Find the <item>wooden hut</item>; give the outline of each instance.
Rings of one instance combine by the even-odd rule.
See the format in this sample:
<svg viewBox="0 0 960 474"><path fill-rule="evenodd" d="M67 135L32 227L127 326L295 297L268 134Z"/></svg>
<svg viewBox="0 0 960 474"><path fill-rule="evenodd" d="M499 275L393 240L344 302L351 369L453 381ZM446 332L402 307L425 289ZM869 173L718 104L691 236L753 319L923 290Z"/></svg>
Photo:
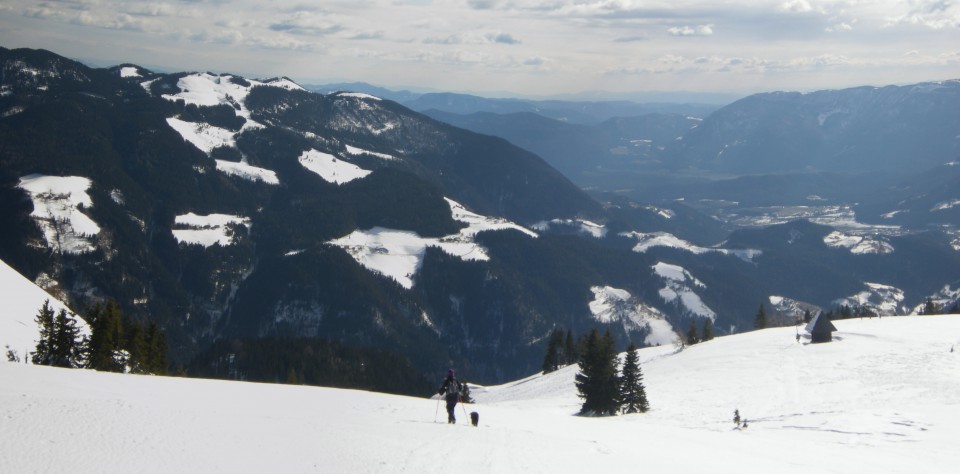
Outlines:
<svg viewBox="0 0 960 474"><path fill-rule="evenodd" d="M811 343L815 343L832 342L832 333L838 330L837 329L830 319L825 313L821 311L805 328L810 334Z"/></svg>

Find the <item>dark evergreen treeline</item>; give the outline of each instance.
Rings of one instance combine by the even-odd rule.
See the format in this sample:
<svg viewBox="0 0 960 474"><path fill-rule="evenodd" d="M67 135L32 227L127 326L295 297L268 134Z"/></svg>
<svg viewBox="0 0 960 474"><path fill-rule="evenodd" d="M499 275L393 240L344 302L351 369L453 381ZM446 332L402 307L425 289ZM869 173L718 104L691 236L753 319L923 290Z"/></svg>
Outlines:
<svg viewBox="0 0 960 474"><path fill-rule="evenodd" d="M545 374L555 371L562 367L578 362L580 358L580 353L578 346L575 342L572 330L565 331L560 328L556 328L550 335L548 340L546 353L542 367L542 372Z"/></svg>
<svg viewBox="0 0 960 474"><path fill-rule="evenodd" d="M167 373L167 351L164 333L154 322L147 326L125 317L116 303L112 300L103 305L97 305L91 308L83 315L91 330L90 336L81 335L76 319L63 309L56 313L50 306L49 300L44 302L35 319L39 329L39 336L35 351L28 355L34 364L71 368L87 368L100 371L137 373L162 375Z"/></svg>
<svg viewBox="0 0 960 474"><path fill-rule="evenodd" d="M831 320L870 317L875 317L880 316L875 310L863 305L841 305L825 313ZM938 304L929 297L919 310L917 314L922 315L960 314L960 300L950 303Z"/></svg>
<svg viewBox="0 0 960 474"><path fill-rule="evenodd" d="M704 318L702 326L702 330L698 332L695 319L691 319L689 327L686 334L686 344L691 345L712 340L714 337L713 320L710 318Z"/></svg>
<svg viewBox="0 0 960 474"><path fill-rule="evenodd" d="M39 338L34 352L30 354L30 358L34 364L73 368L83 366L87 353L87 340L80 337L80 333L75 320L68 315L65 309L55 312L46 300L40 309L35 319L39 327Z"/></svg>
<svg viewBox="0 0 960 474"><path fill-rule="evenodd" d="M423 396L432 392L433 386L405 357L384 350L352 347L317 337L308 338L286 337L268 337L222 340L197 356L186 368L190 376L272 383L285 383L358 389L415 396Z"/></svg>
<svg viewBox="0 0 960 474"><path fill-rule="evenodd" d="M159 95L178 91L179 74L122 79L116 70L92 69L48 52L0 49L3 64L23 63L56 75L38 74L12 65L6 69L0 110L17 111L0 119L0 258L34 281L42 272L81 307L101 298L114 298L134 321L154 321L165 330L174 364L183 364L218 339L309 335L357 347L376 347L406 356L424 375L448 364L467 369L484 383L509 380L538 370L549 331L559 326L585 334L593 322L587 307L593 285L614 285L663 310L676 328L688 321L681 307L663 309L657 292L664 285L649 269L657 260L682 265L706 284L700 296L719 316L717 329L748 328L756 300L794 290L796 298L820 304L857 291L876 274L891 275L907 294L928 294L957 279L957 252L936 239L910 235L891 241L898 251L888 256L862 256L824 246L827 228L804 222L740 232L731 237L727 247L763 249L763 255L750 263L722 254L695 255L676 249L657 248L640 255L630 250L636 242L619 232L669 230L705 246L726 238L727 230L692 208L676 205L669 220L624 199L604 209L532 155L507 144L438 123L388 101L361 103L359 98L255 87L244 102L263 129L249 129L237 137L236 148L220 147L208 155L184 140L165 120L172 118L238 131L245 121L235 113L237 102L209 107L169 101ZM555 217L581 216L608 223L608 238L594 239L550 230L536 240L514 231L484 232L477 240L488 249L491 261L464 261L436 249L428 249L412 291L358 265L345 251L322 243L355 230L379 226L409 230L432 238L455 233L464 225L452 219L444 195L456 199L479 213L508 217L524 224ZM43 236L30 216L32 205L16 181L29 173L85 176L94 182L89 192L94 205L82 210L104 229L96 238L96 250L84 255L62 255L42 245ZM228 246L205 247L179 243L171 232L175 216L189 212L238 214L250 218L252 225ZM365 178L341 185L326 182L299 164L298 155L310 148L337 155L374 172ZM237 161L242 155L250 164L276 171L280 186L255 183L216 171L215 159ZM143 353L135 331L125 326L122 352ZM393 155L396 161L345 153L344 144ZM609 325L618 345L645 336ZM543 369L573 363L572 351L565 351ZM241 77L222 78L248 85ZM139 84L151 79L150 92Z"/></svg>

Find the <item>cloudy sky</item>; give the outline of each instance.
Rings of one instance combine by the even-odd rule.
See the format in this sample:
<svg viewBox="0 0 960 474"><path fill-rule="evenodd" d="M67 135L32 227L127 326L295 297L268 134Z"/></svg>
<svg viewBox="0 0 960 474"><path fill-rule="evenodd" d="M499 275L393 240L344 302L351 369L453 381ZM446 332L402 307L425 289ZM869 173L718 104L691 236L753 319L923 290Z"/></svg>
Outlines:
<svg viewBox="0 0 960 474"><path fill-rule="evenodd" d="M960 78L960 0L651 0L167 0L1 0L0 5L0 46L41 48L101 66L129 62L164 71L202 70L239 73L253 78L286 75L301 83L363 81L391 88L407 87L498 95L542 96L590 91L685 91L746 93L775 90L808 90L864 85L880 85Z"/></svg>

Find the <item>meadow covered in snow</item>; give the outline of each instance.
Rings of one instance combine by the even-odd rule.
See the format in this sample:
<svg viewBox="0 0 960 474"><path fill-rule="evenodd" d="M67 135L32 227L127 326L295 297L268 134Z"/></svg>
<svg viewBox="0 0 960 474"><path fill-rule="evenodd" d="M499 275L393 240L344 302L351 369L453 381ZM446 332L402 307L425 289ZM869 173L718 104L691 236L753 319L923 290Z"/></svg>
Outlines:
<svg viewBox="0 0 960 474"><path fill-rule="evenodd" d="M473 387L476 404L457 408L458 426L448 426L436 399L407 397L342 389L113 374L0 362L0 472L449 472L634 472L955 472L960 456L956 447L960 422L960 316L911 316L836 321L835 342L820 345L795 340L795 328L776 328L719 338L678 351L673 345L639 350L651 412L600 419L576 416L580 403L573 383L576 366L494 387ZM732 420L735 409L749 422L746 429L736 429ZM472 410L480 413L480 427L470 427L465 415Z"/></svg>

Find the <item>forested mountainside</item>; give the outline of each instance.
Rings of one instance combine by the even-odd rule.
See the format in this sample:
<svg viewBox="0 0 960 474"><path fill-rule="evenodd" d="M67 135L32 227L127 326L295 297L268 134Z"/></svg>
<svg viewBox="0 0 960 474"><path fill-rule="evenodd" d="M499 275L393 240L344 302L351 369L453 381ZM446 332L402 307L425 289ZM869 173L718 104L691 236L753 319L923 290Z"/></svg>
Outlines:
<svg viewBox="0 0 960 474"><path fill-rule="evenodd" d="M343 375L369 365L401 372L405 391L453 365L470 379L490 384L538 371L548 334L559 327L581 335L597 325L612 330L620 343L669 344L676 339L675 329L711 320L720 334L748 329L757 305L779 298L803 299L826 309L876 283L894 286L893 276L917 250L945 267L942 272L909 272L897 281L900 298L893 311L904 313L933 295L947 302L960 279L958 255L947 236L913 235L875 245L890 252L860 252L828 227L773 227L727 238L729 230L680 201L656 206L620 199L594 200L534 154L500 139L456 128L377 97L352 93L312 94L287 78L256 80L229 74L197 73L158 74L130 63L98 70L43 50L0 50L0 259L77 310L114 298L131 318L156 322L166 330L171 360L188 373L271 380L263 366L275 366L272 380L286 379L292 368L299 380L353 384L362 378ZM850 267L831 268L827 280L813 268L792 272L794 248L783 243L783 228L803 233L809 259L827 259L840 254Z"/></svg>

